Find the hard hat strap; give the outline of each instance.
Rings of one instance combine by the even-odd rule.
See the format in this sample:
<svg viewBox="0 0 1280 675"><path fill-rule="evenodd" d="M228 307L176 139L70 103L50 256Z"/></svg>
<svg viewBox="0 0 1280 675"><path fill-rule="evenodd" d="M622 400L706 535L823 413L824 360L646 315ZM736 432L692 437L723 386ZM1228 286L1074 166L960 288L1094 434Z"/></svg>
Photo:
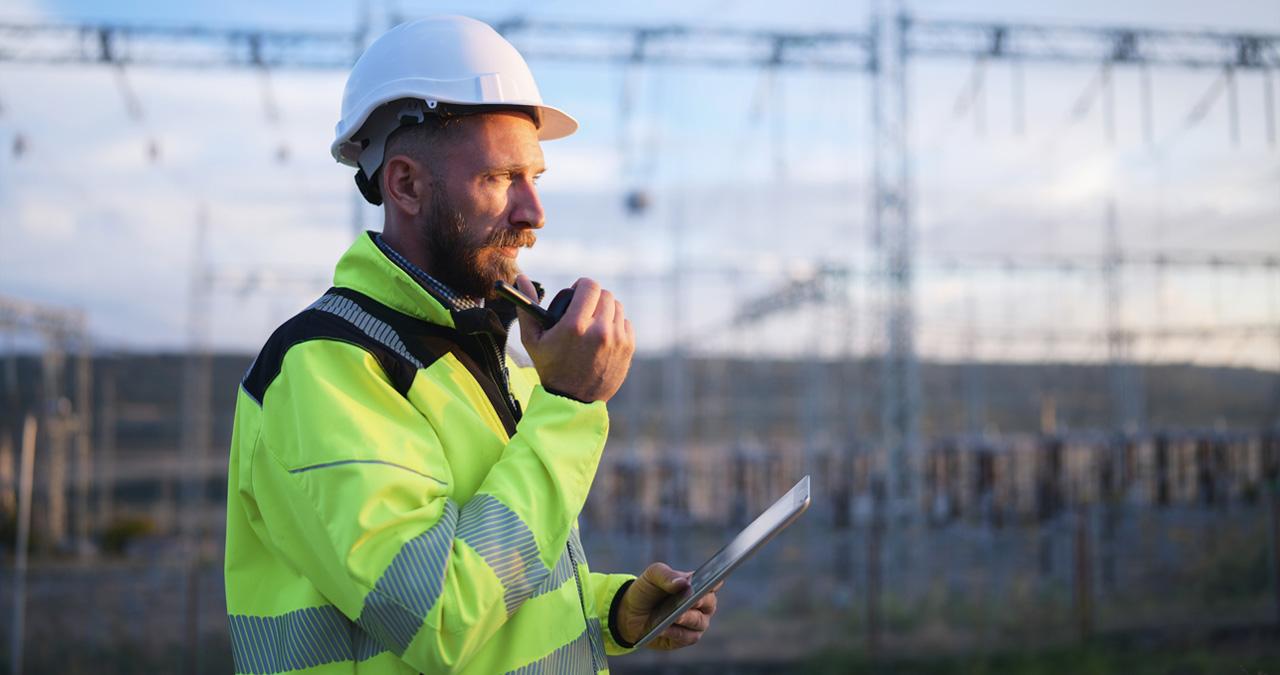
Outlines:
<svg viewBox="0 0 1280 675"><path fill-rule="evenodd" d="M370 203L376 206L383 204L383 198L380 191L378 171L375 171L374 177L366 177L362 169L355 172L355 182L362 196Z"/></svg>

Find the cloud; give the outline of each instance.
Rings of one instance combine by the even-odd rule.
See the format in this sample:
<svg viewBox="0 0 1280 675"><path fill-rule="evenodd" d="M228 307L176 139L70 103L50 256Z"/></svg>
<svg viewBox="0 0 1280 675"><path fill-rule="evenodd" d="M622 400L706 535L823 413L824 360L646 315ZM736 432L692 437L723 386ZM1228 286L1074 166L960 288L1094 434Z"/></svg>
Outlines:
<svg viewBox="0 0 1280 675"><path fill-rule="evenodd" d="M73 204L45 202L23 204L19 207L17 221L25 235L34 240L47 243L65 243L72 240L77 230L80 214Z"/></svg>
<svg viewBox="0 0 1280 675"><path fill-rule="evenodd" d="M11 21L21 21L36 22L50 18L51 12L40 0L6 0L3 8L0 12L0 18Z"/></svg>

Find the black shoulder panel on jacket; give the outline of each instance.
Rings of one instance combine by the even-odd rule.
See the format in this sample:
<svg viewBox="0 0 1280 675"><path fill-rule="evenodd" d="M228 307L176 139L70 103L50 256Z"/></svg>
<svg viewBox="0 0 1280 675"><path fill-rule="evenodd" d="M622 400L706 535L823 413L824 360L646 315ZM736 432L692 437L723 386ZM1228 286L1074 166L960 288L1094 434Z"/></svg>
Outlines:
<svg viewBox="0 0 1280 675"><path fill-rule="evenodd" d="M279 373L286 353L293 345L312 340L324 339L345 342L361 348L375 357L397 391L406 395L418 370L431 364L438 356L410 352L392 324L400 322L398 313L350 289L332 288L312 305L283 324L272 334L245 376L242 384L247 393L261 405L266 390Z"/></svg>
<svg viewBox="0 0 1280 675"><path fill-rule="evenodd" d="M419 369L426 368L446 354L453 354L482 388L509 435L514 435L518 420L508 407L503 389L483 365L484 350L479 348L474 337L400 313L352 289L335 287L306 309L282 325L269 339L243 380L243 389L261 405L265 392L280 371L285 354L292 346L309 340L324 339L347 342L363 349L376 358L398 392L406 396Z"/></svg>
<svg viewBox="0 0 1280 675"><path fill-rule="evenodd" d="M491 363L496 356L491 342L481 340L474 332L507 332L494 312L481 308L451 313L457 328L450 328L418 319L384 307L376 301L349 289L339 288L331 291L355 303L385 323L398 338L395 348L398 352L407 354L411 363L430 364L447 354L452 354L468 372L482 389L509 436L515 434L519 417L508 405L506 391L496 378L495 369L502 368L502 363Z"/></svg>

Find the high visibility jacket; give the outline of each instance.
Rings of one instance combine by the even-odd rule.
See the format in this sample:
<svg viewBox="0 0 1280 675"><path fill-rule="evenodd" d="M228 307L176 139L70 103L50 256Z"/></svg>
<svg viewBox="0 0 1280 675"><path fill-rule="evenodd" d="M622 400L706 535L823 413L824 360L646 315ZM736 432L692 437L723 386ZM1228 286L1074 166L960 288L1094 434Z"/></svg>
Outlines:
<svg viewBox="0 0 1280 675"><path fill-rule="evenodd" d="M229 472L225 576L233 656L236 673L607 673L606 655L623 653L607 625L611 605L630 576L589 573L576 527L609 431L605 403L586 404L545 391L532 368L520 368L496 347L507 326L493 309L448 310L378 249L366 234L339 260L332 290L272 334L238 390Z"/></svg>

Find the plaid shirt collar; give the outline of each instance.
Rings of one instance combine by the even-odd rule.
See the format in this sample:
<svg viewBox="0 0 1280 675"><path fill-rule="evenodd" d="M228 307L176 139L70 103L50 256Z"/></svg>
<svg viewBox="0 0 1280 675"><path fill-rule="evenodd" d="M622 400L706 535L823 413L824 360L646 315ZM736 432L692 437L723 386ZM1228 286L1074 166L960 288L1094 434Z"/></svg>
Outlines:
<svg viewBox="0 0 1280 675"><path fill-rule="evenodd" d="M380 233L374 235L374 241L381 251L391 260L407 272L428 292L439 299L448 311L460 311L484 306L483 300L469 297L459 294L446 285L430 275L385 243Z"/></svg>

